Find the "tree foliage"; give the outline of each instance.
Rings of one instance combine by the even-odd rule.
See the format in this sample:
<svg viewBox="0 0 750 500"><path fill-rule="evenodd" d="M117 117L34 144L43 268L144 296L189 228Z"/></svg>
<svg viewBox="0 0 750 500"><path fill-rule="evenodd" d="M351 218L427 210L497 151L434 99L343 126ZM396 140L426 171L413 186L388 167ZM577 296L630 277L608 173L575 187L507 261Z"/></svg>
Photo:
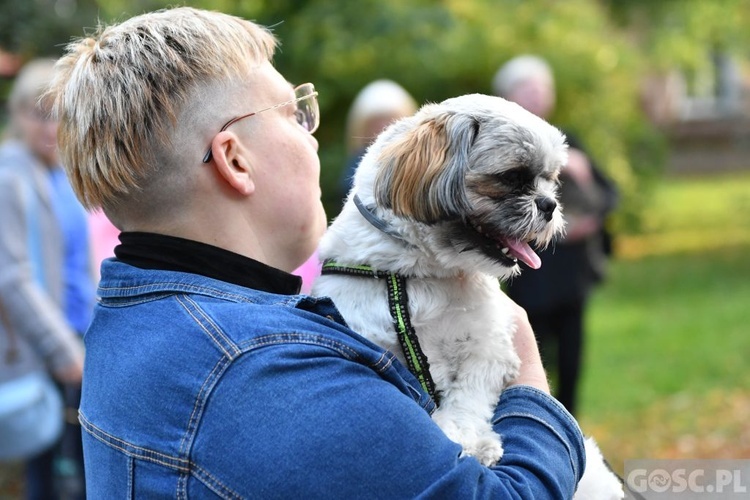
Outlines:
<svg viewBox="0 0 750 500"><path fill-rule="evenodd" d="M41 56L59 56L62 52L64 44L73 36L82 35L82 27L91 26L96 20L99 7L96 0L0 0L0 49L19 54L25 58Z"/></svg>
<svg viewBox="0 0 750 500"><path fill-rule="evenodd" d="M677 67L684 69L696 69L707 62L707 52L717 50L747 57L747 48L750 41L750 0L661 0L657 2L650 0L604 0L614 24L628 31L637 45L649 58L652 65L666 69Z"/></svg>
<svg viewBox="0 0 750 500"><path fill-rule="evenodd" d="M617 218L618 227L635 227L651 186L664 164L664 141L643 115L639 101L639 82L653 65L686 64L706 43L735 45L746 36L740 27L746 24L747 0L724 0L720 2L687 1L543 0L473 0L187 0L185 4L234 14L272 27L282 43L274 63L291 82L313 81L319 90L323 119L318 136L323 169L322 184L328 213L335 216L340 206L336 185L345 161L344 121L351 101L362 86L377 78L390 78L402 84L420 102L438 101L453 96L474 92L489 93L492 76L503 62L520 53L535 53L548 59L556 74L559 106L550 121L582 138L598 162L620 186L623 202ZM1 46L30 55L55 52L72 36L82 36L84 27L94 26L100 17L105 23L173 3L166 0L41 0L24 3L8 0L0 7ZM66 33L44 48L32 35L57 24ZM69 22L62 23L51 13L60 2L80 6ZM731 5L732 17L713 4Z"/></svg>

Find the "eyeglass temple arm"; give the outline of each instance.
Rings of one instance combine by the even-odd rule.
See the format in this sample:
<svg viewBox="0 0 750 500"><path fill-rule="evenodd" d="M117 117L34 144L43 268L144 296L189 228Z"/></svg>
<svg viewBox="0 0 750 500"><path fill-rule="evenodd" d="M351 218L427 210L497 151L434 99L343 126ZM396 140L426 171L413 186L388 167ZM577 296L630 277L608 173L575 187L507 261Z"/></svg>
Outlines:
<svg viewBox="0 0 750 500"><path fill-rule="evenodd" d="M223 125L219 132L223 132L230 126L234 123L240 120L256 115L259 112L253 112L248 114L237 117L229 121ZM212 157L212 147L210 146L203 158L203 163L209 163Z"/></svg>
<svg viewBox="0 0 750 500"><path fill-rule="evenodd" d="M212 149L210 146L208 150L201 161L204 163L209 163L212 157Z"/></svg>

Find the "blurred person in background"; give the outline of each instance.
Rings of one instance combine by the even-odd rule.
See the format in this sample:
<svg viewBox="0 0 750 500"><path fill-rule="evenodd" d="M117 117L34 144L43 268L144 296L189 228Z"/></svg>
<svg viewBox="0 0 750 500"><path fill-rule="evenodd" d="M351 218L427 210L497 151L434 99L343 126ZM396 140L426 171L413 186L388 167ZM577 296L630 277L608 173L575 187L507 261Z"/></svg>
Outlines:
<svg viewBox="0 0 750 500"><path fill-rule="evenodd" d="M74 194L59 161L57 146L57 123L51 116L52 100L43 97L54 74L54 60L39 59L29 62L18 74L8 100L10 120L7 140L0 147L0 303L4 320L0 328L0 382L45 369L54 378L65 395L66 415L62 440L38 455L29 458L26 464L26 490L28 498L83 498L83 479L80 428L76 419L81 382L83 354L79 335L88 327L94 299L88 243L86 214ZM5 354L10 350L15 351L10 362Z"/></svg>
<svg viewBox="0 0 750 500"><path fill-rule="evenodd" d="M605 177L577 138L565 130L569 147L569 162L560 175L560 200L567 225L565 236L550 247L539 252L543 265L539 270L524 269L521 275L508 282L509 296L527 310L531 324L539 339L544 360L557 370L556 398L574 415L577 408L577 392L581 369L585 332L585 315L588 298L594 286L604 278L606 262L611 252L611 242L604 224L607 216L615 207L618 198L615 186ZM556 97L554 76L548 63L542 58L532 55L521 55L505 63L496 73L492 82L494 94L515 102L543 119L549 119L554 109Z"/></svg>
<svg viewBox="0 0 750 500"><path fill-rule="evenodd" d="M378 79L363 87L353 101L348 112L346 128L347 162L341 177L340 186L341 196L344 200L351 189L355 171L367 148L388 125L401 118L413 115L418 109L417 101L400 85L392 80L384 79Z"/></svg>

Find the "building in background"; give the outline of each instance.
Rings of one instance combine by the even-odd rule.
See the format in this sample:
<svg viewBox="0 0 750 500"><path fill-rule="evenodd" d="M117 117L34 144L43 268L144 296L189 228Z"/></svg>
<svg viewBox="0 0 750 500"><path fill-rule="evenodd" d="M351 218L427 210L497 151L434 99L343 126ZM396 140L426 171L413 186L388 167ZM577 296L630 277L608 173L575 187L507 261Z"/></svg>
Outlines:
<svg viewBox="0 0 750 500"><path fill-rule="evenodd" d="M689 76L677 70L651 76L645 79L643 89L643 102L648 115L667 135L671 147L668 170L680 172L714 172L747 169L750 153L750 61L742 60L727 53L718 51L707 55L706 62L698 71Z"/></svg>

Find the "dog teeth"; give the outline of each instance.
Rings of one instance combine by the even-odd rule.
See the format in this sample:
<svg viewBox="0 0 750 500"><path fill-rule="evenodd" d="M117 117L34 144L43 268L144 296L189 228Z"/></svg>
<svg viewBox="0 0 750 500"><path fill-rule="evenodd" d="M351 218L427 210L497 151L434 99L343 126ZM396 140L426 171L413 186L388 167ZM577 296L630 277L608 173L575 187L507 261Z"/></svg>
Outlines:
<svg viewBox="0 0 750 500"><path fill-rule="evenodd" d="M519 262L517 261L519 260L515 257L509 255L509 253L510 251L508 247L505 247L501 249L502 253L507 257L508 257L515 263Z"/></svg>

